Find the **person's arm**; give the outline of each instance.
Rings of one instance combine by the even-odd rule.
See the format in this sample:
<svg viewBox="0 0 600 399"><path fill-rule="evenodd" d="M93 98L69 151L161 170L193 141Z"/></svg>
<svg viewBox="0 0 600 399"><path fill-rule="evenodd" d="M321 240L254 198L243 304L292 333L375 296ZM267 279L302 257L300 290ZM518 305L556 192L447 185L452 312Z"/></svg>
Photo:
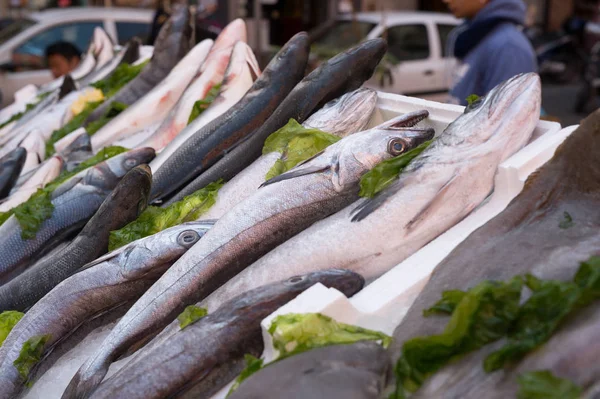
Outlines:
<svg viewBox="0 0 600 399"><path fill-rule="evenodd" d="M483 69L482 84L482 90L487 93L500 83L509 79L512 77L521 73L536 72L537 68L536 62L533 54L526 50L509 43L488 53L486 58L487 66Z"/></svg>

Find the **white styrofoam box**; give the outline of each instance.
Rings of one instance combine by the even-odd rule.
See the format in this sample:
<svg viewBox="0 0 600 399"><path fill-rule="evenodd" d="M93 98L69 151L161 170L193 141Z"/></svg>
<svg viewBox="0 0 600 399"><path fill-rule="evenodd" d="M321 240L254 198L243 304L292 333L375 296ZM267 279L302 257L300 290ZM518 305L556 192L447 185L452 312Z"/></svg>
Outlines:
<svg viewBox="0 0 600 399"><path fill-rule="evenodd" d="M276 355L268 329L276 316L291 313L321 313L341 322L379 331L391 335L427 281L432 270L459 244L475 230L505 209L509 202L520 193L528 176L551 158L557 148L578 126L561 129L560 123L541 121L537 125L529 144L500 165L496 174L494 192L465 219L376 280L350 299L337 290L318 283L264 319L261 324L265 347L262 358L268 363L274 359ZM368 126L372 127L401 114L426 109L431 113L420 125L434 127L437 136L453 121L464 112L464 107L387 93L378 92L378 101ZM230 383L211 398L224 399L232 384Z"/></svg>

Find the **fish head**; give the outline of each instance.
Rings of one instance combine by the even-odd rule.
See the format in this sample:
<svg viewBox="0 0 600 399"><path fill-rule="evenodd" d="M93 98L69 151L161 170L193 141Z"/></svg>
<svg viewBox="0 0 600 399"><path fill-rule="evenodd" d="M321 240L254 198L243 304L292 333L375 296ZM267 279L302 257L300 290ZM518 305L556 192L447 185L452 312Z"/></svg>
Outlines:
<svg viewBox="0 0 600 399"><path fill-rule="evenodd" d="M92 42L90 46L90 50L93 56L97 62L97 66L103 65L110 60L110 59L114 54L113 48L113 44L112 40L102 28L96 27L93 35Z"/></svg>
<svg viewBox="0 0 600 399"><path fill-rule="evenodd" d="M253 52L249 45L242 41L237 41L233 47L230 57L228 57L228 64L224 76L221 92L224 92L226 87L235 87L241 79L245 79L247 83L242 86L247 87L255 81L261 73L259 65Z"/></svg>
<svg viewBox="0 0 600 399"><path fill-rule="evenodd" d="M92 185L101 189L108 190L112 190L126 173L140 165L147 164L155 157L155 153L154 149L147 147L142 148L137 148L115 156L91 168L85 175L84 179L85 185Z"/></svg>
<svg viewBox="0 0 600 399"><path fill-rule="evenodd" d="M320 283L329 288L334 288L338 290L348 297L349 297L360 291L363 287L365 282L364 278L359 274L348 270L336 269L330 269L311 273L300 276L295 276L286 280L284 284L290 287L304 291L315 284Z"/></svg>
<svg viewBox="0 0 600 399"><path fill-rule="evenodd" d="M157 272L162 273L165 266L168 266L177 260L189 249L198 242L209 229L214 225L215 221L211 220L209 221L197 221L184 223L164 230L151 236L140 239L128 245L121 256L123 260L119 262L122 275L130 280L144 277Z"/></svg>
<svg viewBox="0 0 600 399"><path fill-rule="evenodd" d="M306 128L313 128L321 130L339 137L344 137L362 130L370 120L372 112L375 107L377 100L377 93L373 90L365 88L360 88L351 92L345 94L327 103L319 110L307 119L303 124Z"/></svg>
<svg viewBox="0 0 600 399"><path fill-rule="evenodd" d="M535 72L517 75L498 85L485 96L476 100L466 107L464 113L447 127L445 133L440 138L442 142L451 146L461 143L471 144L478 147L485 142L490 143L490 148L507 147L504 151L505 154L512 153L516 150L515 145L521 146L528 140L533 128L539 119L541 102L541 80ZM509 140L516 136L521 136L519 140ZM510 142L517 142L514 145L505 145ZM523 132L530 129L529 136Z"/></svg>
<svg viewBox="0 0 600 399"><path fill-rule="evenodd" d="M224 49L231 49L239 41L243 42L247 42L247 30L246 25L243 19L237 18L231 22L222 30L217 38L214 43L211 53L215 53Z"/></svg>
<svg viewBox="0 0 600 399"><path fill-rule="evenodd" d="M399 156L415 148L426 141L434 138L435 132L433 128L423 128L414 126L428 116L427 111L418 111L397 117L369 130L357 133L345 138L327 149L336 152L338 166L333 169L338 171L333 174L334 185L341 187L354 186L363 174L370 170L382 161Z"/></svg>

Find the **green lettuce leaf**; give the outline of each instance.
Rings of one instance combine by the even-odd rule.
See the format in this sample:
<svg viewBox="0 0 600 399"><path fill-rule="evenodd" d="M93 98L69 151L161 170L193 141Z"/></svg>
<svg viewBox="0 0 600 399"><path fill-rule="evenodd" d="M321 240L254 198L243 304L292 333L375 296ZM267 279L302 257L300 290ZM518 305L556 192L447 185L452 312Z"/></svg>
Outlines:
<svg viewBox="0 0 600 399"><path fill-rule="evenodd" d="M25 314L17 311L5 311L0 314L0 347L4 341L14 327Z"/></svg>
<svg viewBox="0 0 600 399"><path fill-rule="evenodd" d="M31 370L41 359L44 352L45 345L51 337L48 333L47 335L35 336L26 341L23 346L17 359L13 363L14 367L16 368L23 380L27 380L28 377Z"/></svg>
<svg viewBox="0 0 600 399"><path fill-rule="evenodd" d="M470 105L476 101L481 97L475 94L470 94L466 99L468 105Z"/></svg>
<svg viewBox="0 0 600 399"><path fill-rule="evenodd" d="M466 294L464 291L458 290L451 290L442 292L442 299L430 308L423 311L423 315L426 317L431 316L437 314L447 314L451 315L454 311L456 307L460 302Z"/></svg>
<svg viewBox="0 0 600 399"><path fill-rule="evenodd" d="M90 123L88 125L86 128L86 132L91 136L97 132L101 128L122 112L128 107L128 105L120 102L112 102L107 110L103 116L97 120Z"/></svg>
<svg viewBox="0 0 600 399"><path fill-rule="evenodd" d="M115 94L124 86L136 77L148 63L150 61L148 60L138 65L133 65L125 63L120 64L111 75L104 79L91 84L91 86L101 90L107 99Z"/></svg>
<svg viewBox="0 0 600 399"><path fill-rule="evenodd" d="M521 277L516 277L507 282L484 281L468 291L456 306L446 327L440 335L417 337L407 341L403 344L401 356L396 365L397 388L393 398L405 398L405 391L414 392L420 387L427 378L449 362L456 358L497 340L504 336L517 316L523 282Z"/></svg>
<svg viewBox="0 0 600 399"><path fill-rule="evenodd" d="M194 305L188 305L185 309L177 318L179 322L180 329L183 329L189 325L194 323L207 315L208 312L206 308L202 308Z"/></svg>
<svg viewBox="0 0 600 399"><path fill-rule="evenodd" d="M134 221L119 230L110 232L109 249L111 251L131 242L157 233L170 227L189 221L197 220L203 214L216 202L218 191L224 184L221 180L212 183L166 208L162 208L150 206Z"/></svg>
<svg viewBox="0 0 600 399"><path fill-rule="evenodd" d="M581 398L582 390L569 380L556 377L549 371L544 370L528 372L518 376L519 390L516 395L518 399L577 399Z"/></svg>
<svg viewBox="0 0 600 399"><path fill-rule="evenodd" d="M17 121L22 118L25 114L31 110L36 107L39 102L38 100L37 102L31 103L26 104L26 107L24 111L17 113L13 115L6 121L0 124L0 129L6 126L14 121Z"/></svg>
<svg viewBox="0 0 600 399"><path fill-rule="evenodd" d="M263 359L259 359L247 353L245 356L246 367L244 369L236 379L234 383L228 392L227 396L231 395L234 391L238 389L242 382L260 370L263 366Z"/></svg>
<svg viewBox="0 0 600 399"><path fill-rule="evenodd" d="M327 316L317 313L308 313L306 314L289 314L277 316L273 321L268 331L272 335L274 348L278 350L280 359L316 348L338 344L349 344L364 340L381 341L383 346L387 348L392 338L380 332L338 322Z"/></svg>
<svg viewBox="0 0 600 399"><path fill-rule="evenodd" d="M217 97L219 93L222 83L218 83L211 88L203 99L198 100L194 104L188 120L188 125L205 111L214 101Z"/></svg>
<svg viewBox="0 0 600 399"><path fill-rule="evenodd" d="M283 153L281 157L268 172L265 178L268 180L281 174L291 169L298 164L310 158L323 150L330 145L340 140L340 138L317 129L309 129L305 128L294 119L290 119L287 124L269 136L265 141L263 148L263 154L267 154L273 152L278 152Z"/></svg>
<svg viewBox="0 0 600 399"><path fill-rule="evenodd" d="M371 198L384 189L397 179L402 170L416 157L422 153L432 142L428 141L401 155L381 162L368 172L363 175L360 181L360 189L359 196L364 197Z"/></svg>

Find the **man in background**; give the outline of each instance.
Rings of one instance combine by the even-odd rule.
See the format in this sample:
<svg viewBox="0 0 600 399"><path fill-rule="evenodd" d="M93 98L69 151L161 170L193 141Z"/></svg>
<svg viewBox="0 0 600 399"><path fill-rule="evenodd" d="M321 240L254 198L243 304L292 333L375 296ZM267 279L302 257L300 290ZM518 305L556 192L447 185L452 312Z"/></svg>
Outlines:
<svg viewBox="0 0 600 399"><path fill-rule="evenodd" d="M47 63L54 77L57 78L71 72L79 65L81 58L81 52L73 44L66 42L56 42L46 48L46 57Z"/></svg>
<svg viewBox="0 0 600 399"><path fill-rule="evenodd" d="M537 63L534 49L521 29L526 17L526 6L522 0L443 0L456 17L465 19L465 22L450 34L448 40L448 53L457 57L458 65L453 72L450 102L467 106L467 97L472 94L483 96L500 83L520 73L537 72Z"/></svg>

